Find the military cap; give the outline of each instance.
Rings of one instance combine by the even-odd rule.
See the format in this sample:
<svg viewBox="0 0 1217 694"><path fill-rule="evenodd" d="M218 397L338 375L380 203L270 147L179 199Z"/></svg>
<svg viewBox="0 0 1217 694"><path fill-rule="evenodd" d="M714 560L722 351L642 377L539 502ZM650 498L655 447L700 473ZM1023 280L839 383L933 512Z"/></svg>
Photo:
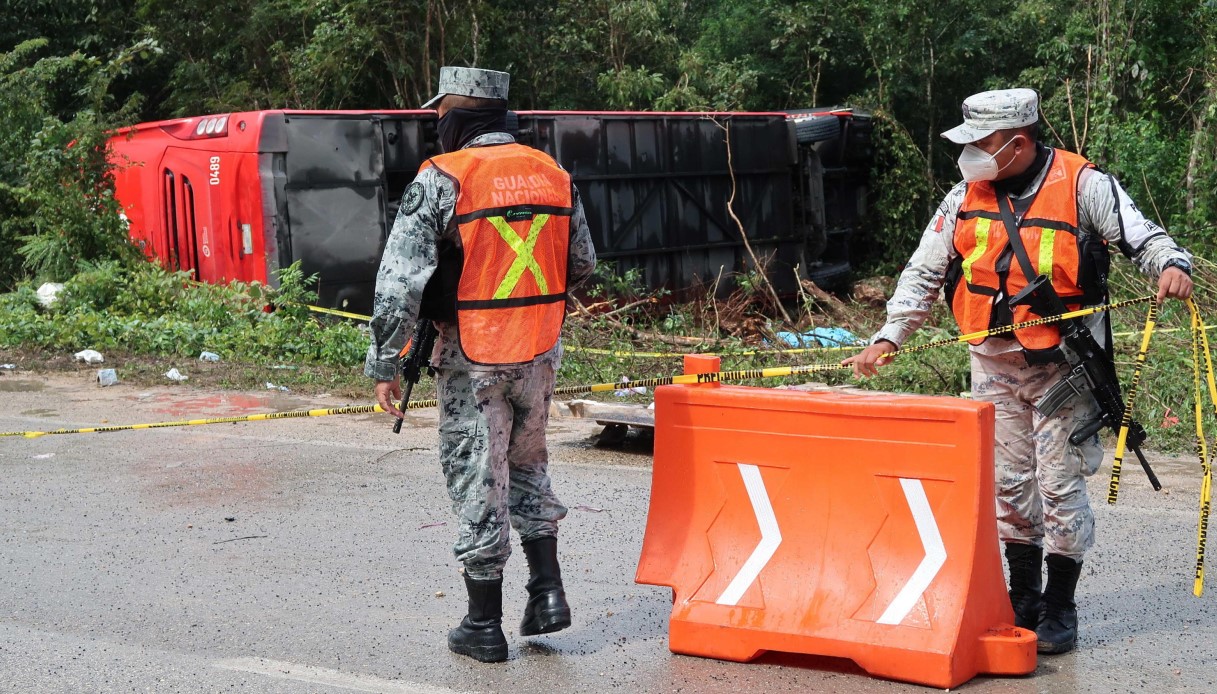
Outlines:
<svg viewBox="0 0 1217 694"><path fill-rule="evenodd" d="M1038 121L1038 95L1033 89L1017 88L982 92L968 97L963 103L963 123L943 133L943 137L958 144L973 143L999 130L1013 129L1032 125Z"/></svg>
<svg viewBox="0 0 1217 694"><path fill-rule="evenodd" d="M423 105L423 109L435 108L445 95L457 95L480 98L507 100L510 77L509 73L485 69L449 66L441 67L437 95Z"/></svg>

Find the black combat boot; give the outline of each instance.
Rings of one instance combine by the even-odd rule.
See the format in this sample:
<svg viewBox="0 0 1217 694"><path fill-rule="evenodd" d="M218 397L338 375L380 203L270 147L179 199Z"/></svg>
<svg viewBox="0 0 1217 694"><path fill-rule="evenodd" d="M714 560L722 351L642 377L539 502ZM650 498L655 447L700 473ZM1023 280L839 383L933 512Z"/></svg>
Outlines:
<svg viewBox="0 0 1217 694"><path fill-rule="evenodd" d="M452 652L471 657L481 662L500 662L506 660L508 655L508 645L501 627L502 613L502 579L484 581L472 579L466 575L464 579L468 595L468 613L458 627L450 631L447 644Z"/></svg>
<svg viewBox="0 0 1217 694"><path fill-rule="evenodd" d="M1015 626L1034 631L1038 626L1042 609L1042 577L1043 551L1041 547L1028 544L1009 542L1005 544L1005 554L1009 568L1010 584L1009 594L1015 615Z"/></svg>
<svg viewBox="0 0 1217 694"><path fill-rule="evenodd" d="M562 584L557 554L557 537L544 537L522 544L530 570L530 579L526 586L530 596L524 614L519 633L526 636L555 632L571 625L571 613Z"/></svg>
<svg viewBox="0 0 1217 694"><path fill-rule="evenodd" d="M1046 557L1047 573L1047 585L1043 594L1044 609L1036 630L1038 641L1037 652L1055 654L1068 652L1074 648L1077 634L1077 611L1074 599L1077 582L1081 571L1082 563L1066 556L1050 554Z"/></svg>

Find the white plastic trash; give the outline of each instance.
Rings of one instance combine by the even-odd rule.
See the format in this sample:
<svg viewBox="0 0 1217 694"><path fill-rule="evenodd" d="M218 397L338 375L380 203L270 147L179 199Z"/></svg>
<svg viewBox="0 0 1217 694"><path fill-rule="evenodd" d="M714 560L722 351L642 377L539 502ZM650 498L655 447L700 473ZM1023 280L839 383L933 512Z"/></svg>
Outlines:
<svg viewBox="0 0 1217 694"><path fill-rule="evenodd" d="M289 392L289 388L285 386L279 386L274 384L270 382L265 382L266 389L271 390L277 390L283 392Z"/></svg>
<svg viewBox="0 0 1217 694"><path fill-rule="evenodd" d="M79 352L74 355L75 360L86 362L88 364L104 363L104 358L102 354L92 349L87 349Z"/></svg>
<svg viewBox="0 0 1217 694"><path fill-rule="evenodd" d="M97 379L100 386L104 387L116 384L119 382L115 369L102 369L97 371Z"/></svg>
<svg viewBox="0 0 1217 694"><path fill-rule="evenodd" d="M648 390L644 387L626 387L628 388L614 390L614 394L618 397L625 397L631 394L645 394ZM629 378L624 376L620 382L624 384L629 384Z"/></svg>
<svg viewBox="0 0 1217 694"><path fill-rule="evenodd" d="M220 356L215 353L207 351L203 351L198 358L202 361L211 362L220 362Z"/></svg>
<svg viewBox="0 0 1217 694"><path fill-rule="evenodd" d="M58 293L63 289L64 285L60 283L51 283L47 282L40 286L36 291L40 303L43 307L48 308L52 306L57 300Z"/></svg>
<svg viewBox="0 0 1217 694"><path fill-rule="evenodd" d="M188 380L188 376L181 373L175 368L172 368L163 375L170 380L180 382Z"/></svg>

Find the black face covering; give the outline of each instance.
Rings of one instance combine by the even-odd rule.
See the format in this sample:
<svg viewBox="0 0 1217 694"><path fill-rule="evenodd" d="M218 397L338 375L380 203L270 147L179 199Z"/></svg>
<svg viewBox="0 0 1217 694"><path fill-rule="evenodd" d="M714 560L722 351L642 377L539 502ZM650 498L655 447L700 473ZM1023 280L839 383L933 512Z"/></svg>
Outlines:
<svg viewBox="0 0 1217 694"><path fill-rule="evenodd" d="M506 131L507 109L503 107L479 108L472 109L456 108L449 109L437 122L437 131L442 151L446 153L457 151L478 136L486 133Z"/></svg>

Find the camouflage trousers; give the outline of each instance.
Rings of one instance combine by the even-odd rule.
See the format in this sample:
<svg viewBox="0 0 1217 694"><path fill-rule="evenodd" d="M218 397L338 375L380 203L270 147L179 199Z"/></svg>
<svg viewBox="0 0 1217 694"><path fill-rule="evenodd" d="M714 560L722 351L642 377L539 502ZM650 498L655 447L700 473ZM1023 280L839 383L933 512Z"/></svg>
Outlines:
<svg viewBox="0 0 1217 694"><path fill-rule="evenodd" d="M1047 552L1079 559L1094 543L1094 519L1084 479L1096 472L1105 454L1096 434L1077 447L1069 442L1070 434L1097 414L1098 406L1090 396L1078 396L1067 402L1051 417L1043 417L1034 407L1042 395L1066 373L1065 365L1028 365L1020 351L991 356L973 353L971 359L972 394L976 401L992 402L996 406L995 435L995 489L999 539L1043 546Z"/></svg>
<svg viewBox="0 0 1217 694"><path fill-rule="evenodd" d="M458 535L453 551L471 578L482 580L499 579L510 553L510 526L515 528L522 541L557 535L557 523L568 511L554 495L547 471L548 459L545 434L555 377L553 364L539 363L497 372L472 372L454 369L439 369L436 376L441 411L439 428L441 463L454 513L458 516Z"/></svg>

